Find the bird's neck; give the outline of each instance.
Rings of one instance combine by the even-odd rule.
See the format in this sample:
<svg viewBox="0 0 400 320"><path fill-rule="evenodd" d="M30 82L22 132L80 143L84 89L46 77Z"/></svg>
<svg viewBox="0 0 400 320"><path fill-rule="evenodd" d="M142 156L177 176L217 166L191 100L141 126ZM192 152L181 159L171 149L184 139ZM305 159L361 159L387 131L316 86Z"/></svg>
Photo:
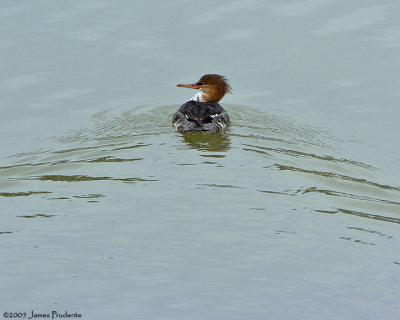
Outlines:
<svg viewBox="0 0 400 320"><path fill-rule="evenodd" d="M198 102L207 102L204 99L203 94L204 93L200 91L196 93L190 100Z"/></svg>
<svg viewBox="0 0 400 320"><path fill-rule="evenodd" d="M217 90L208 90L206 91L200 91L196 93L196 95L191 98L191 100L201 102L212 102L217 103L221 100L225 93Z"/></svg>

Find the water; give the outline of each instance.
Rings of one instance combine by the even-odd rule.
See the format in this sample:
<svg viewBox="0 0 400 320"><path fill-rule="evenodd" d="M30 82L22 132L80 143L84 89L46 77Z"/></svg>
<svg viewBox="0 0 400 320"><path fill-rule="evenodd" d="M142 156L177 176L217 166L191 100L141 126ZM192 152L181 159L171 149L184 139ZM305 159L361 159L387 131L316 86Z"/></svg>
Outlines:
<svg viewBox="0 0 400 320"><path fill-rule="evenodd" d="M0 58L0 146L1 278L0 305L1 312L79 312L86 319L399 319L400 312L397 299L400 282L399 229L400 217L399 118L400 25L398 4L393 1L342 1L320 0L270 2L258 1L177 1L119 2L105 1L67 2L41 1L4 1L0 6L1 25ZM176 133L169 123L174 112L193 92L175 87L175 83L196 81L203 73L221 73L230 79L234 92L222 101L234 124L226 134L183 135Z"/></svg>

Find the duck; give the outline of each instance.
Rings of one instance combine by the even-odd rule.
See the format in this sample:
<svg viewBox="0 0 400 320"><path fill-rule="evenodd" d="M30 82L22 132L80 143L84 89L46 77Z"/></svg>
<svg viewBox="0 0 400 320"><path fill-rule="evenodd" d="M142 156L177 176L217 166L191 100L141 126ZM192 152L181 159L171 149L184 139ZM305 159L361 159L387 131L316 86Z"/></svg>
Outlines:
<svg viewBox="0 0 400 320"><path fill-rule="evenodd" d="M228 114L219 103L224 96L232 90L230 85L228 79L221 75L215 74L204 74L196 83L190 84L177 84L177 87L199 90L191 99L184 103L174 115L171 122L178 132L218 132L225 131L230 124L230 119Z"/></svg>

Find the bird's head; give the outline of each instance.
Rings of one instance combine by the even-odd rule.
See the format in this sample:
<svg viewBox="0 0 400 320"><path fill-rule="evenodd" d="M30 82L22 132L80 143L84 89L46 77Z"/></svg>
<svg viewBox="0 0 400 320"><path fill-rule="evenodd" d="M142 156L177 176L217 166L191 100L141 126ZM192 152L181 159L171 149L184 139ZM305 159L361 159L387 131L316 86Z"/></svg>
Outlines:
<svg viewBox="0 0 400 320"><path fill-rule="evenodd" d="M215 74L204 74L200 79L200 80L195 83L191 84L178 84L177 87L191 88L192 89L199 90L203 92L202 99L206 102L219 102L224 96L226 94L231 92L231 87L227 79L223 76Z"/></svg>

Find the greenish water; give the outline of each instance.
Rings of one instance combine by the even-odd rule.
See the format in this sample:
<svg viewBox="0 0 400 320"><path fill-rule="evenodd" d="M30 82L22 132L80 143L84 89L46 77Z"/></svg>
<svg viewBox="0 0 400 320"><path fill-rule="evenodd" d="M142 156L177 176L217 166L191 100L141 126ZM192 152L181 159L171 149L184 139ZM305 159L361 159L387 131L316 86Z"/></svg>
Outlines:
<svg viewBox="0 0 400 320"><path fill-rule="evenodd" d="M76 1L64 3L45 0L34 2L5 2L0 5L0 111L0 202L1 312L80 312L85 319L397 319L400 312L397 301L400 282L399 227L400 220L399 125L399 5L393 2L315 0L276 3L260 1L150 2ZM233 126L224 134L179 134L171 127L171 118L179 105L192 96L192 91L175 88L176 83L194 81L208 71L227 75L235 91L222 101L231 118Z"/></svg>

